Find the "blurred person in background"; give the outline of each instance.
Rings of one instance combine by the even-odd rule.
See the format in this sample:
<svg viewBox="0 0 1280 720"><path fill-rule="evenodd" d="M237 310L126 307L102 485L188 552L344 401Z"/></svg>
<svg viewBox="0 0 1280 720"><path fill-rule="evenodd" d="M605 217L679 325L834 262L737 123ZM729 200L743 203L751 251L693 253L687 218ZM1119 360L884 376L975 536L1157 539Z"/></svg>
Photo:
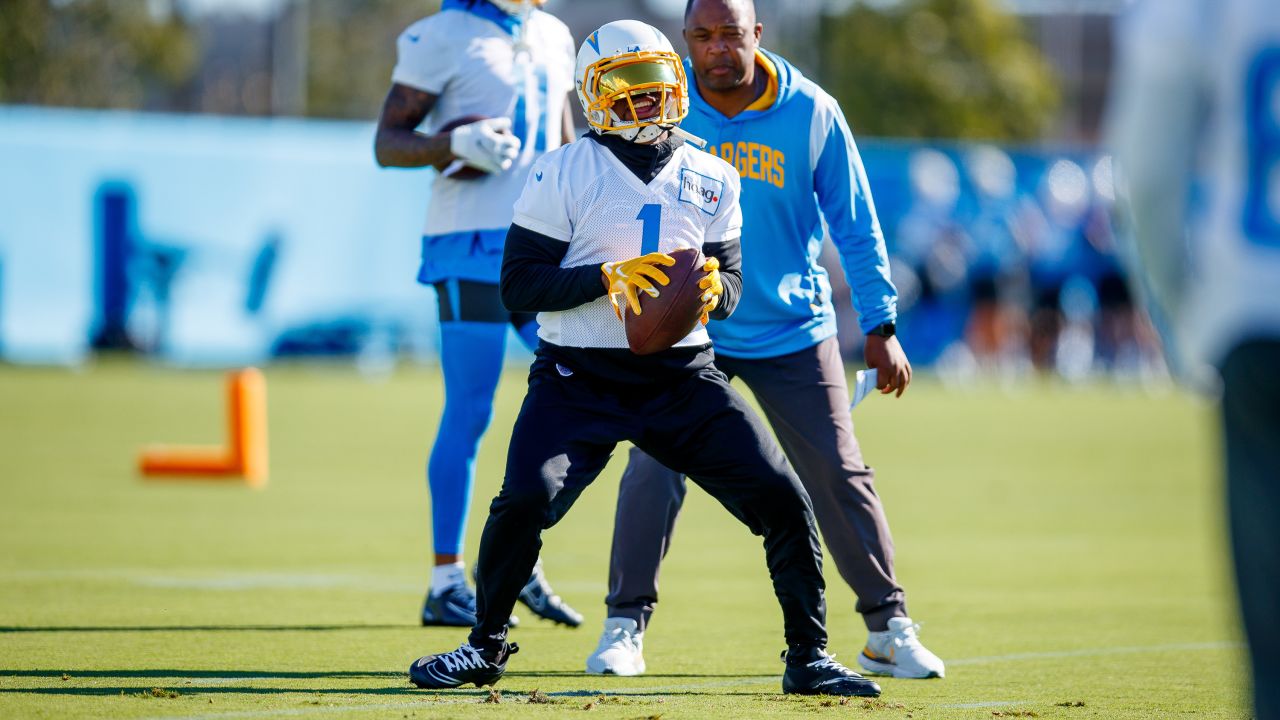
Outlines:
<svg viewBox="0 0 1280 720"><path fill-rule="evenodd" d="M493 399L502 369L509 325L530 348L537 344L535 315L507 312L499 298L498 281L505 237L529 168L540 155L573 140L573 123L567 99L574 87L573 74L576 53L570 32L562 22L538 8L545 0L444 0L440 12L411 24L397 40L398 59L378 123L375 145L376 160L384 167L435 168L441 172L433 184L422 241L423 253L417 281L435 287L438 301L445 396L443 412L427 468L431 502L435 566L421 615L422 625L473 626L476 620L476 597L466 580L462 551L480 440L491 420ZM539 562L519 598L537 615L575 628L583 618L550 590ZM425 121L431 132L417 132Z"/></svg>
<svg viewBox="0 0 1280 720"><path fill-rule="evenodd" d="M1025 249L1027 241L1025 224L1026 202L1017 189L1017 168L1007 153L994 145L982 145L969 150L964 157L964 165L974 190L972 216L966 221L974 253L969 270L970 309L965 331L965 338L980 371L1002 375L1018 375L1027 364L1027 307L1029 288Z"/></svg>
<svg viewBox="0 0 1280 720"><path fill-rule="evenodd" d="M752 390L812 500L818 526L842 576L852 589L870 636L858 660L863 670L905 678L943 677L944 663L920 643L917 624L908 617L905 592L894 575L892 538L883 508L853 431L844 366L835 336L836 323L826 271L817 262L823 242L824 217L855 295L868 366L878 371L878 389L901 396L911 380L911 366L895 335L897 291L890 280L887 255L859 151L837 102L783 58L758 48L762 29L751 0L690 0L686 6L684 35L690 55L685 61L691 108L682 128L708 141L707 149L735 167L741 178L744 221L742 300L733 317L708 326L720 370L740 379ZM659 569L686 493L685 477L635 448L620 484L611 559L607 617L599 645L585 663L589 673L628 675L644 674L643 633L657 602Z"/></svg>
<svg viewBox="0 0 1280 720"><path fill-rule="evenodd" d="M1097 312L1094 324L1095 328L1094 357L1099 370L1108 372L1117 377L1137 377L1142 367L1139 339L1139 313L1133 301L1126 276L1120 264L1112 228L1110 201L1096 193L1087 211L1082 230L1089 276L1096 298Z"/></svg>
<svg viewBox="0 0 1280 720"><path fill-rule="evenodd" d="M1065 372L1070 376L1072 368L1064 366L1065 357L1079 357L1084 350L1091 361L1092 355L1092 326L1085 333L1078 325L1093 316L1092 297L1082 297L1077 291L1084 288L1079 282L1072 282L1077 271L1083 239L1081 233L1089 190L1087 178L1078 164L1063 156L1051 161L1038 183L1037 195L1041 214L1034 220L1029 234L1028 255L1032 302L1030 318L1029 351L1033 366L1044 372ZM1087 348L1078 348L1073 343L1087 343Z"/></svg>
<svg viewBox="0 0 1280 720"><path fill-rule="evenodd" d="M1115 202L1113 160L1110 155L1103 155L1095 160L1090 175L1094 189L1093 200L1085 221L1084 236L1094 255L1094 282L1098 300L1096 356L1099 365L1119 381L1150 379L1161 374L1158 339L1132 294L1127 271L1123 265L1119 244L1113 228L1112 218Z"/></svg>
<svg viewBox="0 0 1280 720"><path fill-rule="evenodd" d="M918 290L908 308L903 306L902 341L910 347L918 363L969 364L955 356L956 351L968 354L957 341L962 335L967 309L967 282L972 246L967 233L957 220L956 212L961 196L960 176L955 162L946 154L934 148L922 147L912 151L908 160L908 176L911 192L911 204L894 229L894 264L906 268L917 281Z"/></svg>
<svg viewBox="0 0 1280 720"><path fill-rule="evenodd" d="M1280 719L1280 371L1280 171L1280 15L1273 0L1150 0L1136 4L1122 23L1119 35L1119 60L1108 136L1115 153L1118 187L1127 194L1143 287L1151 313L1164 337L1167 354L1178 375L1196 385L1220 382L1228 515L1240 605L1252 665L1255 710L1258 720Z"/></svg>

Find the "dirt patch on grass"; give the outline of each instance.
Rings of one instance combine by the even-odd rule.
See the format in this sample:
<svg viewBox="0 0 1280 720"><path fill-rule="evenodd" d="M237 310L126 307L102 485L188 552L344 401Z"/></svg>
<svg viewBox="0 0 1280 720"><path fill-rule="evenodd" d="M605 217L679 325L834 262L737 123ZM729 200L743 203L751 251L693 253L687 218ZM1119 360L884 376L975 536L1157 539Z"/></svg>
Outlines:
<svg viewBox="0 0 1280 720"><path fill-rule="evenodd" d="M139 692L134 694L135 697L172 699L180 696L178 692L160 688L150 688L152 689Z"/></svg>

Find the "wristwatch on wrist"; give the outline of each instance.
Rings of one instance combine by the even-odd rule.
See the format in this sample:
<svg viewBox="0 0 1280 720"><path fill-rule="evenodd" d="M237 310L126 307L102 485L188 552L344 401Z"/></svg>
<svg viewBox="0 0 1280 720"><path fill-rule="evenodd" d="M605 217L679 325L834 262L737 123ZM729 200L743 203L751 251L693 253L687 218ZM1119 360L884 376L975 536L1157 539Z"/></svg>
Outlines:
<svg viewBox="0 0 1280 720"><path fill-rule="evenodd" d="M879 325L867 333L867 335L874 335L886 338L893 337L896 333L896 325L892 322L887 322Z"/></svg>

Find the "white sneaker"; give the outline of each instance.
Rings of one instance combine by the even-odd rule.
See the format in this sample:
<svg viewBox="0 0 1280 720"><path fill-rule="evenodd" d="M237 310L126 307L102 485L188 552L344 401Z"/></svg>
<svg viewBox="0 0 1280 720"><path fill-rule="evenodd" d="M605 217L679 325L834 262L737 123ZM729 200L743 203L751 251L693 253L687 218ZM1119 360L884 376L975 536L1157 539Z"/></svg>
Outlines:
<svg viewBox="0 0 1280 720"><path fill-rule="evenodd" d="M917 634L921 626L912 622L910 618L896 617L888 620L888 631L869 633L867 644L858 658L858 664L869 673L888 675L904 679L944 678L945 668L942 660L922 645Z"/></svg>
<svg viewBox="0 0 1280 720"><path fill-rule="evenodd" d="M604 631L601 636L597 650L589 656L586 662L586 672L590 674L609 674L621 676L634 676L643 674L646 668L642 653L643 633L637 631L637 621L627 618L612 617L606 618Z"/></svg>

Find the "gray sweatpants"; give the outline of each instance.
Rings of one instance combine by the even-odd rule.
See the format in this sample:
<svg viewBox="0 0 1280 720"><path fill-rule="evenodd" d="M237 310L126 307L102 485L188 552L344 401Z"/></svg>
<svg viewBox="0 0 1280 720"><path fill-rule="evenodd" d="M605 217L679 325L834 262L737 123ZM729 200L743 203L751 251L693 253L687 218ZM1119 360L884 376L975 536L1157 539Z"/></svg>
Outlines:
<svg viewBox="0 0 1280 720"><path fill-rule="evenodd" d="M740 377L752 391L813 502L817 524L842 577L858 597L856 608L871 631L885 631L890 617L906 616L905 594L894 578L892 540L883 508L873 486L874 471L865 465L853 431L844 366L835 337L810 348L780 357L748 360L717 356L716 365L731 377ZM607 602L610 616L632 618L645 628L657 602L660 564L669 547L686 488L684 478L633 447L621 481L614 531Z"/></svg>

